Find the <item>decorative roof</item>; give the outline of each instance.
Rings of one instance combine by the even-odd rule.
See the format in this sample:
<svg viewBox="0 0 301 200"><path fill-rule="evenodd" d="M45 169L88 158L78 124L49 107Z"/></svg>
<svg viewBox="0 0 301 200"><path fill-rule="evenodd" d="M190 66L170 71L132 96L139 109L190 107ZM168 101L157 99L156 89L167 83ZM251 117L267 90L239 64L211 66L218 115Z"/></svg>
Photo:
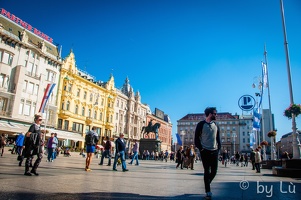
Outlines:
<svg viewBox="0 0 301 200"><path fill-rule="evenodd" d="M189 120L193 121L198 120L204 120L206 118L205 113L194 113L192 114L188 114L179 120ZM217 120L223 120L238 119L238 116L234 115L231 115L233 114L226 112L222 112L224 113L218 113L217 116Z"/></svg>

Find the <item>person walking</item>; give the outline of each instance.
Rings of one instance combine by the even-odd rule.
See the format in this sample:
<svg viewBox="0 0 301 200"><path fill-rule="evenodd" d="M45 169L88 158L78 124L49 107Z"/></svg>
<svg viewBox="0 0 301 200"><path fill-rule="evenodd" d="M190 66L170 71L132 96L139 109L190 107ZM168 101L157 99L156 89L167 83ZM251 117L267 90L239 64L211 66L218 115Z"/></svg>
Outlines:
<svg viewBox="0 0 301 200"><path fill-rule="evenodd" d="M138 153L139 151L139 144L135 138L134 143L132 151L133 153L131 162L128 164L132 164L134 161L135 159L136 161L136 165L139 165Z"/></svg>
<svg viewBox="0 0 301 200"><path fill-rule="evenodd" d="M94 131L96 131L96 127L92 127L92 130L91 130L87 132L85 137L86 149L87 154L86 163L85 171L91 171L90 167L89 167L91 163L93 154L94 154L95 150L95 146L98 142L99 138L98 139L98 134Z"/></svg>
<svg viewBox="0 0 301 200"><path fill-rule="evenodd" d="M36 114L34 118L34 122L30 127L28 131L24 140L24 157L26 158L25 167L25 171L24 175L29 176L33 174L37 176L38 176L37 169L43 157L43 134L41 133L41 129L40 127L42 122L42 118L41 115ZM32 162L32 160L35 155L38 157L35 161L31 171L29 171L30 166Z"/></svg>
<svg viewBox="0 0 301 200"><path fill-rule="evenodd" d="M177 152L176 155L176 160L178 164L177 163L176 169L178 169L178 168L181 164L181 169L183 169L184 154L183 147L184 146L180 146L180 147Z"/></svg>
<svg viewBox="0 0 301 200"><path fill-rule="evenodd" d="M109 161L108 159L108 165L106 166L111 166L111 153L112 147L111 142L109 136L106 136L106 141L104 149L104 152L102 152L101 160L99 164L99 165L103 165L103 163L104 157L108 157Z"/></svg>
<svg viewBox="0 0 301 200"><path fill-rule="evenodd" d="M255 170L255 153L254 149L251 149L250 158L250 160L252 164L252 170Z"/></svg>
<svg viewBox="0 0 301 200"><path fill-rule="evenodd" d="M47 158L48 162L53 162L54 160L54 154L56 153L55 150L56 152L56 147L58 143L57 139L56 138L54 133L51 133L51 137L48 140L47 144L48 156Z"/></svg>
<svg viewBox="0 0 301 200"><path fill-rule="evenodd" d="M187 166L187 170L189 166L191 170L194 170L194 162L196 155L194 148L193 144L192 146L191 144L189 148L187 148L186 152L187 160L188 158Z"/></svg>
<svg viewBox="0 0 301 200"><path fill-rule="evenodd" d="M203 198L208 199L212 199L212 194L211 190L210 185L216 175L218 166L218 155L221 148L220 133L219 127L215 122L217 114L216 107L207 107L204 112L205 112L206 119L198 123L195 130L195 146L200 150L204 171L204 180L206 196Z"/></svg>
<svg viewBox="0 0 301 200"><path fill-rule="evenodd" d="M115 145L116 151L114 159L113 167L113 171L117 171L116 167L117 165L118 158L122 159L121 160L121 163L123 172L129 171L128 170L127 168L126 170L125 153L126 143L124 139L124 134L122 133L121 132L119 138L115 141Z"/></svg>
<svg viewBox="0 0 301 200"><path fill-rule="evenodd" d="M227 163L229 159L229 155L226 149L225 149L222 154L222 165L223 163L226 168L227 164Z"/></svg>
<svg viewBox="0 0 301 200"><path fill-rule="evenodd" d="M16 143L17 148L16 149L17 154L18 156L19 166L23 165L22 164L23 158L22 154L23 148L24 139L25 137L23 132L21 132L18 136L15 143Z"/></svg>
<svg viewBox="0 0 301 200"><path fill-rule="evenodd" d="M0 142L1 156L2 157L4 153L4 146L5 148L7 141L6 143L6 139L5 134L2 134L0 137Z"/></svg>
<svg viewBox="0 0 301 200"><path fill-rule="evenodd" d="M255 163L256 173L260 173L260 164L262 160L261 158L261 154L258 147L257 149L256 147L255 152Z"/></svg>

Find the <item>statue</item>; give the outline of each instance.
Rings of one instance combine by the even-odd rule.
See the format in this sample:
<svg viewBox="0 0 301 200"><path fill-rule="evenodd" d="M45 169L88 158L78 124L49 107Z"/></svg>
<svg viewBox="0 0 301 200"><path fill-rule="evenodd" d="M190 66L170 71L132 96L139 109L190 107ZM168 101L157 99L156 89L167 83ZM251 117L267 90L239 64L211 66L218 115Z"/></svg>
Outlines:
<svg viewBox="0 0 301 200"><path fill-rule="evenodd" d="M141 132L142 134L146 133L147 136L150 132L151 132L155 133L156 137L157 140L158 138L158 131L160 127L160 123L154 123L156 124L152 125L152 120L151 120L148 125L149 126L143 126Z"/></svg>

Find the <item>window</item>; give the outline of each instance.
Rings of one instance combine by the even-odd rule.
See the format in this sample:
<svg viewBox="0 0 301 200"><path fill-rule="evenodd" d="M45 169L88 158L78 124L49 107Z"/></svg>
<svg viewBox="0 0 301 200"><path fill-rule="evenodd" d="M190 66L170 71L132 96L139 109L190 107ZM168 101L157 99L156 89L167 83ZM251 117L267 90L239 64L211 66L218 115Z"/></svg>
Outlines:
<svg viewBox="0 0 301 200"><path fill-rule="evenodd" d="M33 95L34 93L34 95L38 95L38 93L39 85L37 83L34 87Z"/></svg>
<svg viewBox="0 0 301 200"><path fill-rule="evenodd" d="M85 100L87 96L87 92L85 90L84 94L84 98Z"/></svg>
<svg viewBox="0 0 301 200"><path fill-rule="evenodd" d="M85 116L85 109L86 108L82 107L82 116Z"/></svg>
<svg viewBox="0 0 301 200"><path fill-rule="evenodd" d="M4 85L4 83L6 75L4 74L0 74L0 87L3 87Z"/></svg>
<svg viewBox="0 0 301 200"><path fill-rule="evenodd" d="M118 113L116 113L115 119L118 120Z"/></svg>
<svg viewBox="0 0 301 200"><path fill-rule="evenodd" d="M63 123L62 119L58 119L58 129L62 129L62 123Z"/></svg>
<svg viewBox="0 0 301 200"><path fill-rule="evenodd" d="M97 111L94 111L94 119L97 119Z"/></svg>
<svg viewBox="0 0 301 200"><path fill-rule="evenodd" d="M34 65L31 61L27 66L27 71L30 73L28 74L32 74L34 66Z"/></svg>
<svg viewBox="0 0 301 200"><path fill-rule="evenodd" d="M76 105L75 108L75 114L78 114L78 105Z"/></svg>
<svg viewBox="0 0 301 200"><path fill-rule="evenodd" d="M7 109L7 105L8 99L6 98L2 98L4 97L0 98L0 111L4 111L4 113Z"/></svg>
<svg viewBox="0 0 301 200"><path fill-rule="evenodd" d="M101 111L100 113L100 120L102 120L102 115L103 115Z"/></svg>
<svg viewBox="0 0 301 200"><path fill-rule="evenodd" d="M68 84L68 92L71 92L72 90L72 84Z"/></svg>
<svg viewBox="0 0 301 200"><path fill-rule="evenodd" d="M78 89L77 90L77 97L80 97L80 91L82 90Z"/></svg>
<svg viewBox="0 0 301 200"><path fill-rule="evenodd" d="M31 116L34 116L35 114L36 107L36 103L33 103L31 110ZM49 119L49 118L48 117L48 119Z"/></svg>
<svg viewBox="0 0 301 200"><path fill-rule="evenodd" d="M3 53L2 62L4 63L10 66L11 66L13 58L13 56L7 52L5 52Z"/></svg>
<svg viewBox="0 0 301 200"><path fill-rule="evenodd" d="M88 117L91 117L91 109L89 109L88 112Z"/></svg>
<svg viewBox="0 0 301 200"><path fill-rule="evenodd" d="M34 87L34 83L30 82L28 84L27 91L29 94L33 94Z"/></svg>
<svg viewBox="0 0 301 200"><path fill-rule="evenodd" d="M65 119L64 130L68 130L69 125L69 121L67 119L66 121Z"/></svg>
<svg viewBox="0 0 301 200"><path fill-rule="evenodd" d="M31 53L32 58L35 58L35 54L32 50Z"/></svg>
<svg viewBox="0 0 301 200"><path fill-rule="evenodd" d="M27 100L26 99L26 103L24 107L24 115L29 116L30 114L31 105L31 101Z"/></svg>
<svg viewBox="0 0 301 200"><path fill-rule="evenodd" d="M93 98L93 94L91 92L90 97L90 102L92 102Z"/></svg>
<svg viewBox="0 0 301 200"><path fill-rule="evenodd" d="M20 105L19 106L19 110L18 114L20 114L20 116L23 112L24 104L24 99L21 99Z"/></svg>
<svg viewBox="0 0 301 200"><path fill-rule="evenodd" d="M54 82L55 81L56 73L52 71L48 70L47 71L47 81Z"/></svg>
<svg viewBox="0 0 301 200"><path fill-rule="evenodd" d="M61 110L64 110L64 101L61 105Z"/></svg>
<svg viewBox="0 0 301 200"><path fill-rule="evenodd" d="M70 111L69 110L70 106L70 101L67 101L66 106L66 110Z"/></svg>

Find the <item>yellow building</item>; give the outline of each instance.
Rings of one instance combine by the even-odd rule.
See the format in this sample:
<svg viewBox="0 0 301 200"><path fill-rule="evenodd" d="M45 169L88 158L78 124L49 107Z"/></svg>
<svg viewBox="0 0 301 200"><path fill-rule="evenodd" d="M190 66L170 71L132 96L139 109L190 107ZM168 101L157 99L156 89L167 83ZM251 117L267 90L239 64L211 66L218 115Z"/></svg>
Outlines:
<svg viewBox="0 0 301 200"><path fill-rule="evenodd" d="M114 81L114 77L111 75L108 82L96 81L94 77L76 68L74 52L73 54L72 50L64 61L62 65L58 87L58 114L57 127L58 129L71 132L82 138L84 138L86 132L90 130L94 126L95 126L100 137L104 137L107 136L112 137L114 126L114 103L117 96ZM80 148L84 148L84 140L76 140L66 141L65 146L69 146Z"/></svg>

